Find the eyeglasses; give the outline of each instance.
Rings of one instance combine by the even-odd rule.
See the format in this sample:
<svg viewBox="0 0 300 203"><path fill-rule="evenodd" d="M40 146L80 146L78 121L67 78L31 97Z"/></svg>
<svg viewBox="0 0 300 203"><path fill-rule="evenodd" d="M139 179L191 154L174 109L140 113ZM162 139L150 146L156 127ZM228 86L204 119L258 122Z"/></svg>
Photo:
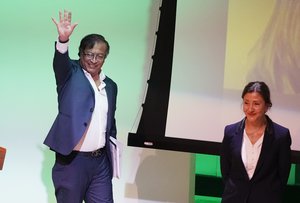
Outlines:
<svg viewBox="0 0 300 203"><path fill-rule="evenodd" d="M90 53L83 53L83 54L86 58L86 59L90 60L103 61L105 59L105 55Z"/></svg>

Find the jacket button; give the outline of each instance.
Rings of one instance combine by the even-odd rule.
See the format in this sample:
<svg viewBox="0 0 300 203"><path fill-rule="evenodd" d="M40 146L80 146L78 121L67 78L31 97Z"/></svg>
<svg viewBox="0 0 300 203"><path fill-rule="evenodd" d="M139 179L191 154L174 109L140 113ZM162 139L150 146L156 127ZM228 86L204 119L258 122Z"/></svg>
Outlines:
<svg viewBox="0 0 300 203"><path fill-rule="evenodd" d="M92 108L90 108L90 112L93 112L94 109Z"/></svg>
<svg viewBox="0 0 300 203"><path fill-rule="evenodd" d="M84 124L85 128L87 125L86 121Z"/></svg>

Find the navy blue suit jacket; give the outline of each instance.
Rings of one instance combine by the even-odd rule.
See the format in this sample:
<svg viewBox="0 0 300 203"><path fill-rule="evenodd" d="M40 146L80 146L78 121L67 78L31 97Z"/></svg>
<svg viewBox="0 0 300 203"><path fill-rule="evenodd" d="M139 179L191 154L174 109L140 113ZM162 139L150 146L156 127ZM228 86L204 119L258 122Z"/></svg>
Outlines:
<svg viewBox="0 0 300 203"><path fill-rule="evenodd" d="M53 66L55 75L58 98L58 114L44 142L44 144L48 146L53 150L63 155L67 155L70 154L81 138L86 130L91 119L95 104L95 100L94 91L90 83L86 77L78 60L70 60L68 53L62 54L56 50L54 55ZM116 107L117 87L116 83L106 76L104 81L106 85L105 89L107 94L108 104L107 125L106 132L106 149L109 159L111 161L109 140L109 136L116 137L116 132L115 113Z"/></svg>
<svg viewBox="0 0 300 203"><path fill-rule="evenodd" d="M226 126L225 129L224 136L221 148L221 171L225 186L222 198L222 203L278 203L282 202L283 192L288 180L291 164L291 148L290 150L291 140L290 133L288 129L275 123L267 116L267 125L259 158L253 177L252 177L250 181L242 160L241 152L243 137L243 133L245 125L245 119L239 122Z"/></svg>

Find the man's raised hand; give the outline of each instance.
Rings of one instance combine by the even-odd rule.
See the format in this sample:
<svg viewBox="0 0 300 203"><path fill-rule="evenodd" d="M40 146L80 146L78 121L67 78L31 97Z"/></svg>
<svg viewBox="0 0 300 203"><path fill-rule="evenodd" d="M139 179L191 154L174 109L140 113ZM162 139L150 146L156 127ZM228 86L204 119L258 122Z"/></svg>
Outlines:
<svg viewBox="0 0 300 203"><path fill-rule="evenodd" d="M59 37L59 41L62 42L67 42L73 31L78 24L79 23L75 23L71 24L72 13L68 11L64 10L63 16L61 10L59 13L59 22L57 22L53 17L52 20L55 24L56 25Z"/></svg>

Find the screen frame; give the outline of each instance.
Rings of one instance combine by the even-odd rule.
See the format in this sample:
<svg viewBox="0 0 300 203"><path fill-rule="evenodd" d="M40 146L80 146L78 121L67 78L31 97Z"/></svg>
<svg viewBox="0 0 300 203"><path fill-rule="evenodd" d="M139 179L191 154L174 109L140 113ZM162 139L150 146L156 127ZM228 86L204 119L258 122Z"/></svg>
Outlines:
<svg viewBox="0 0 300 203"><path fill-rule="evenodd" d="M176 12L177 0L162 0L162 4L160 8L160 17L158 30L156 33L156 41L155 52L152 58L152 66L150 78L147 82L148 86L145 102L142 105L143 110L136 133L128 132L127 146L157 149L195 153L215 155L219 155L221 143L217 142L187 139L168 137L165 136L168 108L170 93L170 89L172 70L176 17ZM291 159L292 163L300 163L300 151L292 150L292 155Z"/></svg>

